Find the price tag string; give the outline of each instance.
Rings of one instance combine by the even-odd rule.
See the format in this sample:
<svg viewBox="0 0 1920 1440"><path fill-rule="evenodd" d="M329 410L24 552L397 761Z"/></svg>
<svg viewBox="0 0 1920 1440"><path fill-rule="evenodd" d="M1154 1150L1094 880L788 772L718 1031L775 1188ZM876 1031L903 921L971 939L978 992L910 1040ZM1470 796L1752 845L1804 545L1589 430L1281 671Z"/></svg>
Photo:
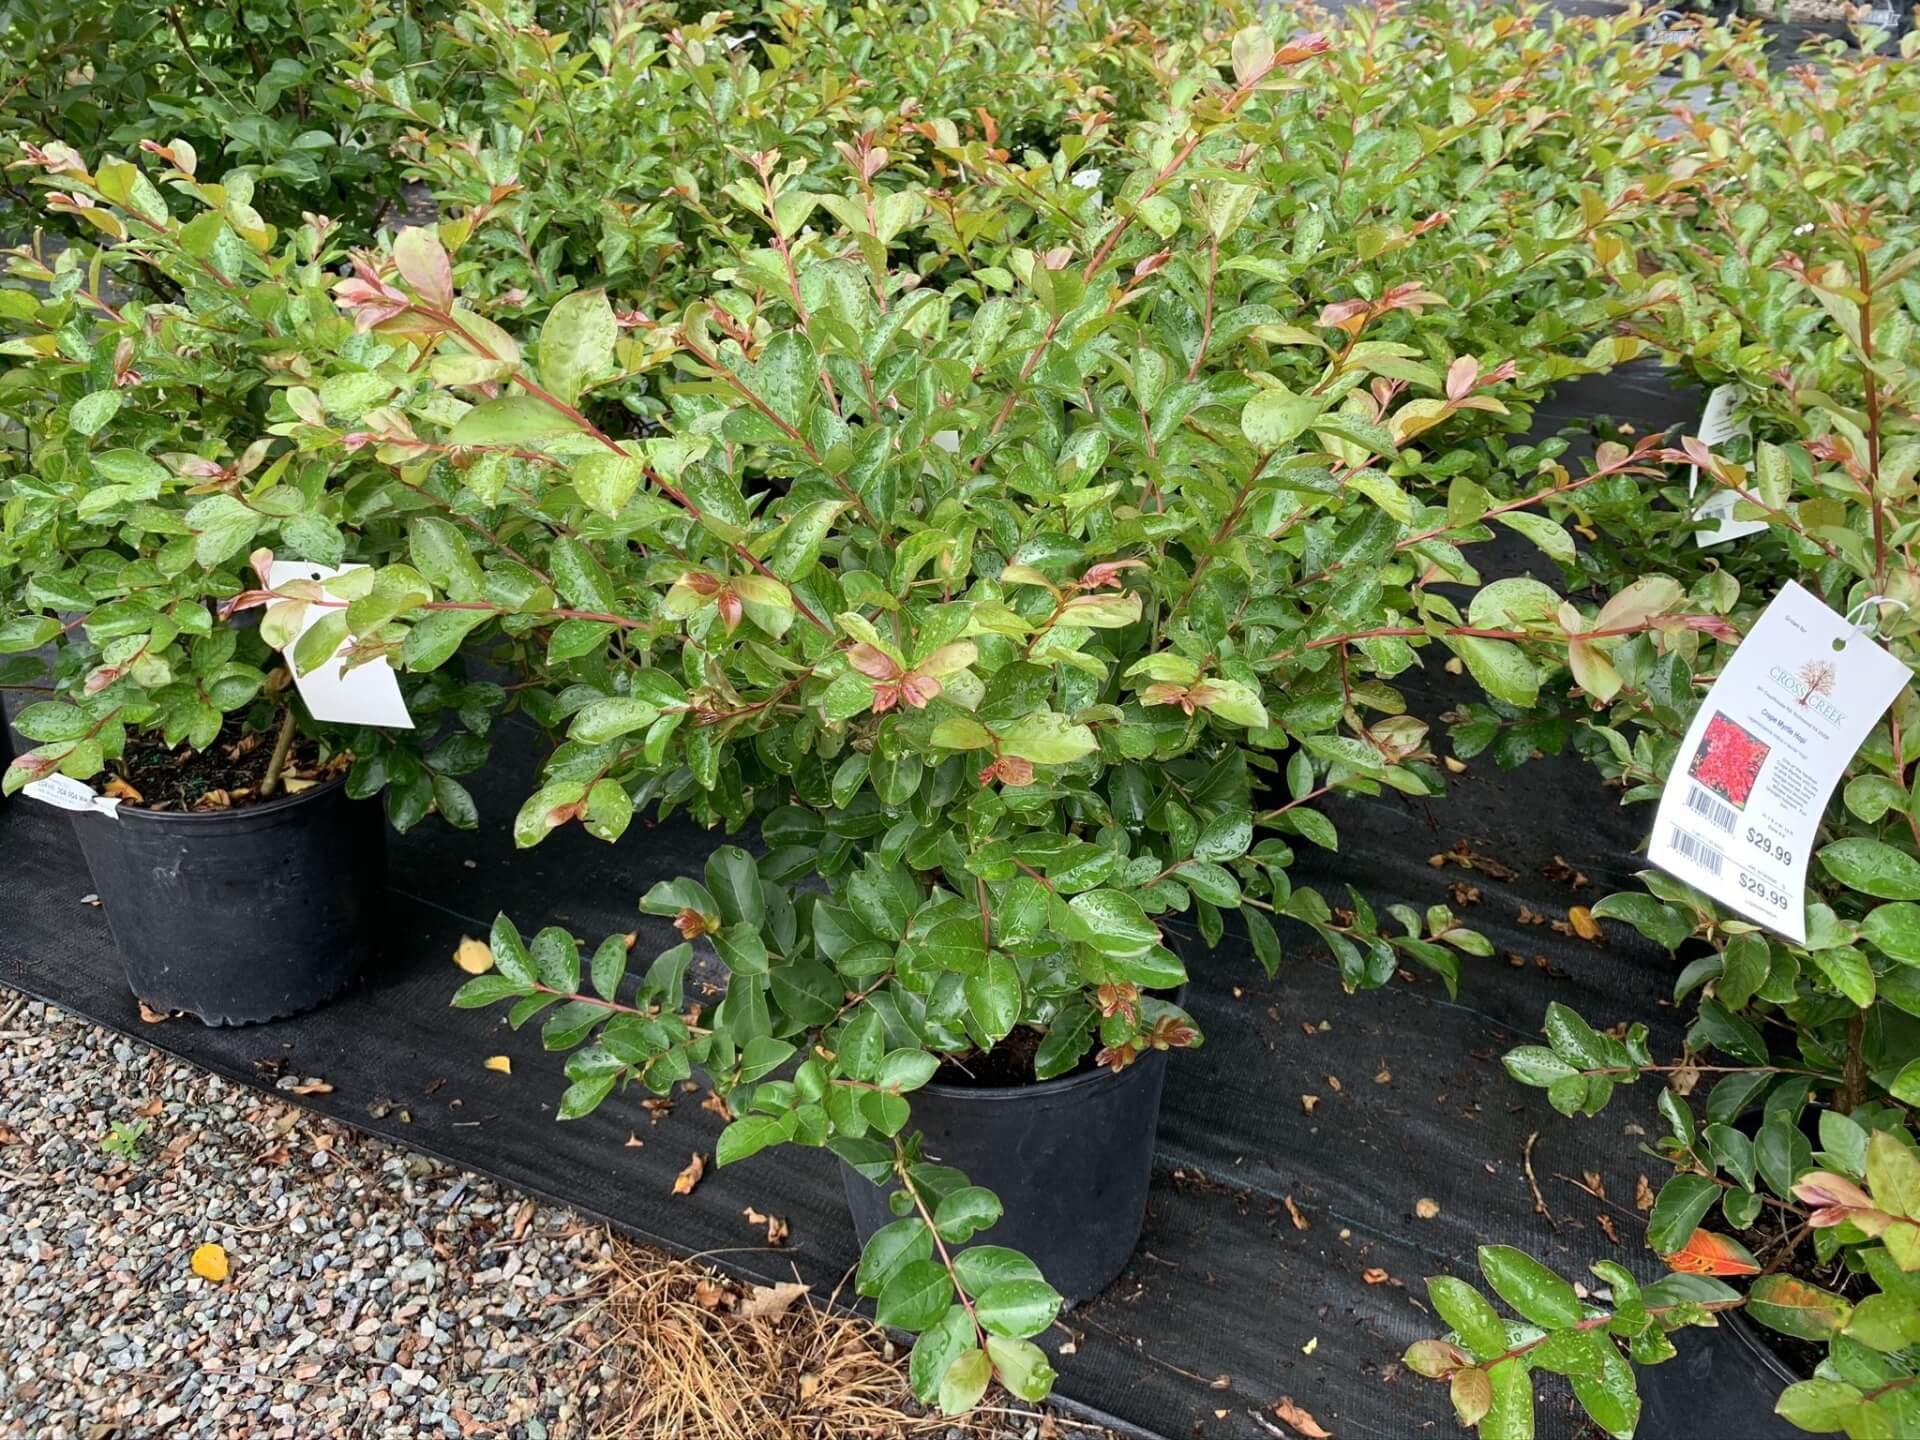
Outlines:
<svg viewBox="0 0 1920 1440"><path fill-rule="evenodd" d="M1893 606L1903 613L1911 609L1906 602L1887 595L1873 595L1865 598L1846 613L1845 620L1852 634L1863 634L1873 641L1885 640L1881 612L1882 607ZM1844 648L1844 641L1836 641L1835 649Z"/></svg>

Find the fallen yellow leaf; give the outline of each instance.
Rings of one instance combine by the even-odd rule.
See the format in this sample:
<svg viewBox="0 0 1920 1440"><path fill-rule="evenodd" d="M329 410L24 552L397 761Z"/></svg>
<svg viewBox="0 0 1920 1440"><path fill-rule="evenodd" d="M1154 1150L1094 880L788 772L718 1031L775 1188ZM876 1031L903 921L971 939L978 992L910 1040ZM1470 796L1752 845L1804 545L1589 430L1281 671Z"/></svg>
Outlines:
<svg viewBox="0 0 1920 1440"><path fill-rule="evenodd" d="M456 964L466 973L477 975L485 973L493 967L494 959L487 942L469 937L463 937L456 950L454 958Z"/></svg>
<svg viewBox="0 0 1920 1440"><path fill-rule="evenodd" d="M1602 939L1603 931L1589 909L1583 906L1574 906L1568 910L1568 919L1575 933L1584 940L1592 941Z"/></svg>
<svg viewBox="0 0 1920 1440"><path fill-rule="evenodd" d="M215 1283L223 1282L228 1278L230 1271L228 1257L223 1247L216 1243L206 1243L198 1247L193 1253L190 1263L192 1271L202 1278Z"/></svg>
<svg viewBox="0 0 1920 1440"><path fill-rule="evenodd" d="M676 1195L690 1194L703 1178L706 1164L705 1157L701 1154L696 1153L691 1156L689 1164L676 1175L671 1192Z"/></svg>
<svg viewBox="0 0 1920 1440"><path fill-rule="evenodd" d="M501 1073L510 1075L512 1071L511 1058L505 1055L497 1055L488 1058L484 1063L487 1069Z"/></svg>

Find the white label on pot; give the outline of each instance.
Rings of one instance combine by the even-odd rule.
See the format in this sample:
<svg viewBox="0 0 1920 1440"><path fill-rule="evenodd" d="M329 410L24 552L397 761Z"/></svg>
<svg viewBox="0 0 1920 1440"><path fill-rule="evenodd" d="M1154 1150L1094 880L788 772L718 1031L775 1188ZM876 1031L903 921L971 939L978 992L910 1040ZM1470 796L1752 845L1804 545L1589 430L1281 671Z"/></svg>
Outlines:
<svg viewBox="0 0 1920 1440"><path fill-rule="evenodd" d="M339 652L305 674L295 674L295 685L313 717L319 721L393 728L413 728L413 722L401 695L396 675L385 657L348 669L344 668L345 644ZM274 561L268 582L275 591L295 580L323 581L354 570L365 569L363 565L324 566L309 561ZM303 635L328 613L328 607L309 604L298 634Z"/></svg>
<svg viewBox="0 0 1920 1440"><path fill-rule="evenodd" d="M1741 497L1734 490L1715 489L1694 511L1694 519L1714 521L1713 527L1696 530L1694 538L1697 549L1724 543L1768 529L1767 521L1736 520L1733 512ZM1735 415L1735 407L1742 393L1739 385L1721 385L1711 393L1696 432L1697 438L1710 448L1734 438L1751 435L1748 417ZM1690 466L1688 493L1690 500L1699 486L1699 467Z"/></svg>
<svg viewBox="0 0 1920 1440"><path fill-rule="evenodd" d="M22 793L59 808L71 811L97 811L117 819L117 810L122 802L116 798L100 795L85 783L66 776L58 774L30 782L22 787Z"/></svg>
<svg viewBox="0 0 1920 1440"><path fill-rule="evenodd" d="M1905 665L1795 582L1789 582L1769 605L1707 694L1686 734L1660 800L1648 857L1653 863L1742 915L1799 943L1805 943L1805 874L1822 816L1842 773L1888 706L1912 677Z"/></svg>

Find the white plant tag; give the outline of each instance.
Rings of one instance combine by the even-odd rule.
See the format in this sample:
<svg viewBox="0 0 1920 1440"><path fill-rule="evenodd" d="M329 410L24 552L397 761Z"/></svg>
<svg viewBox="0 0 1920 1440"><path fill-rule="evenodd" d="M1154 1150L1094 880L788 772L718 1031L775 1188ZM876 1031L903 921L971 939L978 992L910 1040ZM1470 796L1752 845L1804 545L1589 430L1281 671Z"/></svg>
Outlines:
<svg viewBox="0 0 1920 1440"><path fill-rule="evenodd" d="M326 662L294 677L300 695L316 721L412 729L413 722L400 693L397 677L385 657L344 671L342 654L338 653ZM329 567L311 562L275 560L270 569L269 586L276 590L295 580L326 580L350 571L366 568L360 564ZM302 635L326 615L327 607L308 605L298 634ZM299 635L286 647L290 653Z"/></svg>
<svg viewBox="0 0 1920 1440"><path fill-rule="evenodd" d="M1648 857L1653 863L1742 915L1797 942L1805 942L1805 875L1821 819L1842 773L1889 705L1913 676L1905 665L1795 582L1787 583L1734 653L1693 718L1660 801Z"/></svg>
<svg viewBox="0 0 1920 1440"><path fill-rule="evenodd" d="M1696 530L1694 537L1696 549L1720 544L1768 529L1767 521L1735 520L1733 511L1741 498L1733 490L1717 489L1695 508L1693 518L1715 522L1713 528ZM1710 448L1751 433L1749 418L1735 415L1735 407L1742 393L1739 385L1721 385L1711 393L1697 429L1697 438ZM1691 500L1699 485L1699 467L1690 466L1688 494Z"/></svg>
<svg viewBox="0 0 1920 1440"><path fill-rule="evenodd" d="M100 795L85 783L66 776L56 774L24 785L21 793L61 809L80 812L97 811L117 820L117 810L122 802L116 798Z"/></svg>

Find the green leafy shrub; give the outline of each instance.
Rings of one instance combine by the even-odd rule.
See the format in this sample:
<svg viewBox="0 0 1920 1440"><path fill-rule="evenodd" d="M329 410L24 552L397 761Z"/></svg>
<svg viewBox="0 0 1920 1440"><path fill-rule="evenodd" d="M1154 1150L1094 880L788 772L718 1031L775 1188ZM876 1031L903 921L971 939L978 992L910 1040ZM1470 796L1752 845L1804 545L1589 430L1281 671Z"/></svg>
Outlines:
<svg viewBox="0 0 1920 1440"><path fill-rule="evenodd" d="M1725 62L1695 86L1713 105L1681 131L1706 186L1697 218L1664 217L1641 241L1666 267L1651 277L1673 300L1636 324L1685 373L1738 389L1737 412L1751 432L1714 448L1689 435L1661 456L1680 469L1662 486L1594 485L1568 505L1598 537L1580 563L1590 574L1698 619L1687 627L1570 649L1573 700L1555 709L1629 801L1658 797L1706 686L1782 582L1796 580L1843 613L1859 605L1892 653L1912 666L1920 581L1910 553L1920 426L1920 287L1909 167L1916 103L1911 65L1829 53L1825 70L1783 77L1752 61L1753 40L1705 31L1703 50ZM1495 1289L1540 1330L1512 1345L1462 1339L1472 1359L1434 1359L1433 1375L1537 1364L1569 1374L1592 1414L1616 1434L1632 1428L1631 1379L1601 1333L1627 1338L1638 1362L1670 1353L1643 1323L1698 1322L1693 1306L1741 1310L1765 1327L1828 1347L1815 1375L1781 1395L1779 1413L1806 1430L1901 1435L1920 1425L1910 1384L1920 1357L1920 1255L1911 1109L1920 1099L1920 1009L1913 899L1920 898L1920 834L1914 827L1915 699L1906 689L1847 769L1841 804L1824 821L1806 895L1807 944L1771 935L1661 872L1592 908L1686 958L1674 999L1695 1006L1682 1057L1657 1064L1638 1025L1617 1038L1557 1005L1546 1016L1547 1043L1512 1050L1506 1068L1565 1114L1596 1115L1619 1086L1653 1074L1668 1131L1659 1150L1675 1167L1649 1213L1649 1245L1681 1273L1685 1305L1662 1310L1609 1276L1615 1309L1541 1312L1486 1269ZM1731 517L1765 527L1730 546L1697 547L1697 505L1715 489L1732 497ZM1461 1409L1462 1419L1507 1434L1519 1405L1516 1381ZM1685 1099L1709 1075L1704 1124ZM1686 467L1698 466L1701 491L1688 494ZM1715 1277L1754 1277L1743 1292Z"/></svg>
<svg viewBox="0 0 1920 1440"><path fill-rule="evenodd" d="M231 722L257 730L295 722L287 671L270 644L289 632L227 622L256 578L252 552L273 550L329 565L351 560L380 567L456 527L445 506L390 472L343 467L297 442L298 412L368 403L373 396L353 357L362 345L327 293L339 251L331 228L313 221L280 238L260 218L243 174L217 186L197 181L184 151L153 146L171 169L161 181L195 217L178 220L153 181L131 160L104 160L93 173L60 156L48 159L49 204L105 235L100 249L69 247L51 261L26 248L11 255L10 274L27 284L0 290L9 365L0 380L9 476L0 517L0 684L37 684L47 673L36 652L52 647L51 696L14 717L20 733L40 743L7 769L6 791L55 772L86 781L116 767L131 733L205 751ZM436 809L455 825L475 824L474 804L457 779L486 760L485 734L505 695L496 685L466 681L457 665L405 681L417 732L332 732L327 742L359 757L348 786L361 797L386 790L389 815L403 830ZM163 278L173 302L109 298L119 276L132 267ZM355 599L366 658L387 654L376 613L389 603L386 592Z"/></svg>

